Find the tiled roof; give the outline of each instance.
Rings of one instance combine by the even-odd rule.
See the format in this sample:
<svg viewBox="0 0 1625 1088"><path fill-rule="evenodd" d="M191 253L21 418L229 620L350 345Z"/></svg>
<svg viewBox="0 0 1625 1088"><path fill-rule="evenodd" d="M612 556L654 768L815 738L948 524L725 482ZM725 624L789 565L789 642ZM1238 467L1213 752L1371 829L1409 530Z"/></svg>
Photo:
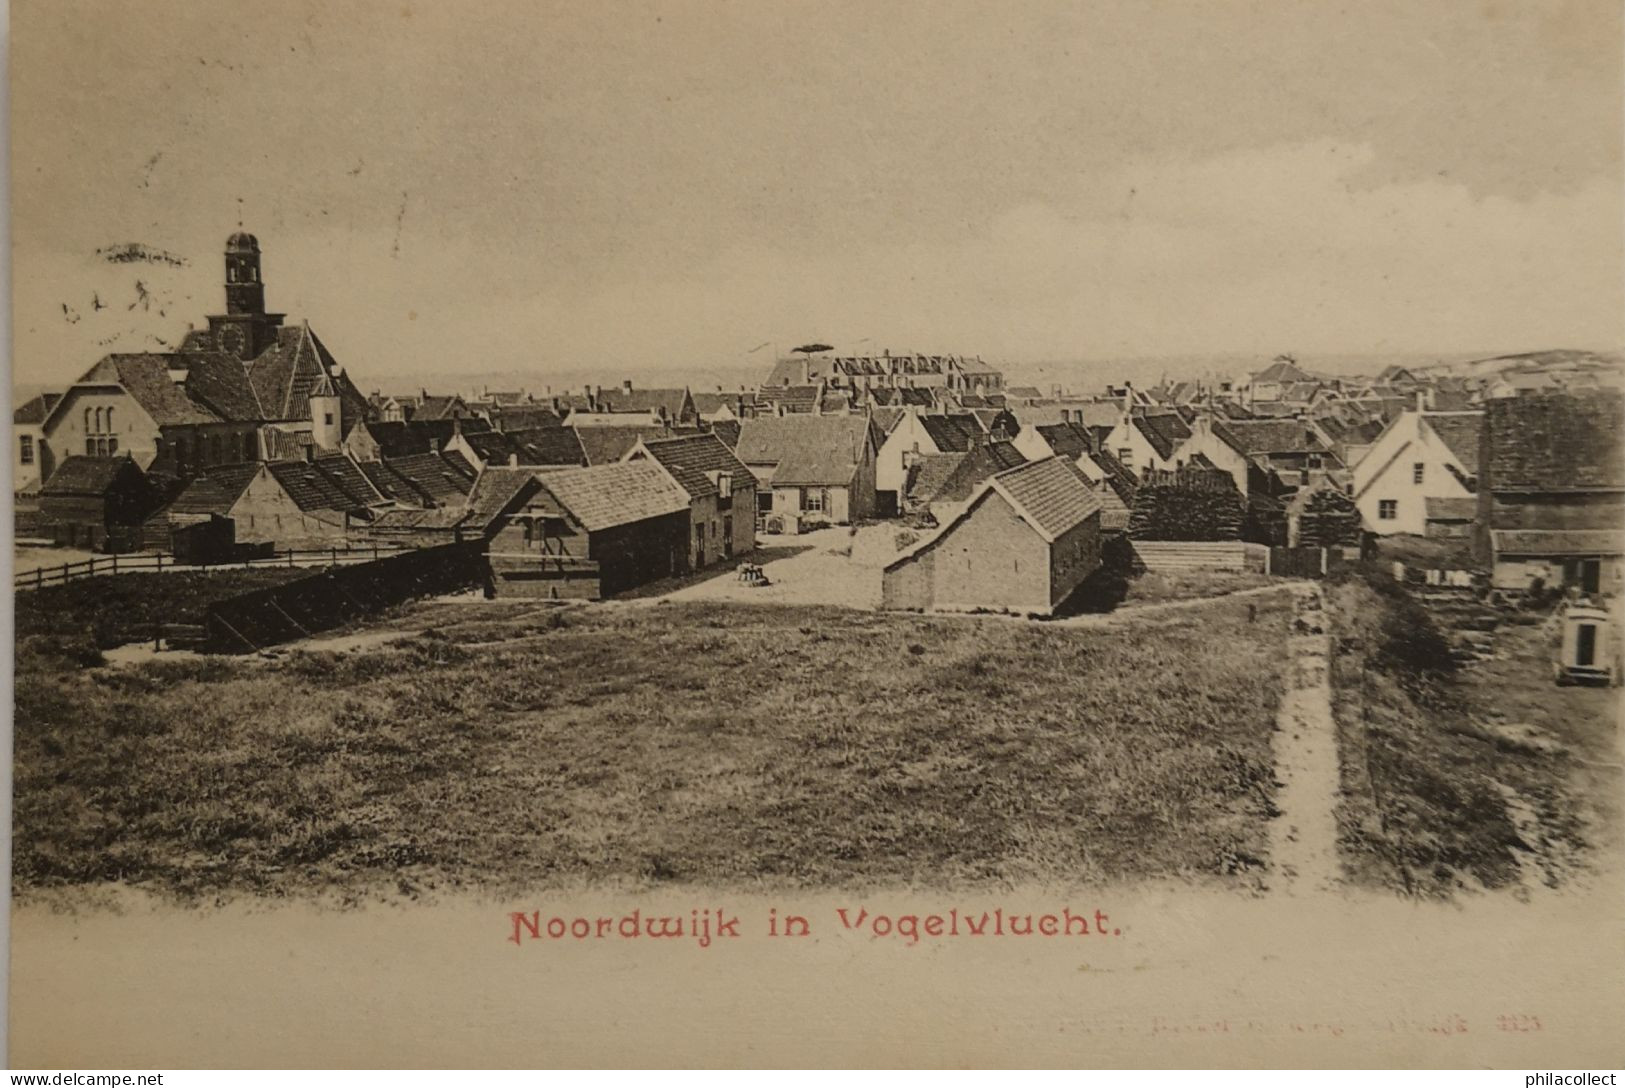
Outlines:
<svg viewBox="0 0 1625 1088"><path fill-rule="evenodd" d="M921 425L941 453L966 452L977 442L983 430L972 415L923 415L918 418Z"/></svg>
<svg viewBox="0 0 1625 1088"><path fill-rule="evenodd" d="M595 425L588 427L571 428L577 436L588 465L605 465L620 462L639 440L649 440L670 437L679 432L663 427L647 425L636 426Z"/></svg>
<svg viewBox="0 0 1625 1088"><path fill-rule="evenodd" d="M1296 421L1256 420L1217 420L1213 422L1214 433L1245 455L1315 452L1326 452L1326 447L1307 425Z"/></svg>
<svg viewBox="0 0 1625 1088"><path fill-rule="evenodd" d="M581 466L588 463L579 432L573 428L555 426L515 430L505 432L519 452L521 464L538 465Z"/></svg>
<svg viewBox="0 0 1625 1088"><path fill-rule="evenodd" d="M508 467L487 467L474 482L463 507L473 521L481 525L487 525L508 508L521 493L530 490L539 490L536 471L532 469Z"/></svg>
<svg viewBox="0 0 1625 1088"><path fill-rule="evenodd" d="M758 418L743 421L736 456L747 465L772 465L771 481L774 486L849 486L865 456L865 445L870 439L871 420L863 415L795 416Z"/></svg>
<svg viewBox="0 0 1625 1088"><path fill-rule="evenodd" d="M455 451L439 454L426 454L410 455L387 459L384 463L391 472L409 482L418 490L437 503L446 504L456 503L471 490L475 474L464 458Z"/></svg>
<svg viewBox="0 0 1625 1088"><path fill-rule="evenodd" d="M50 411L61 398L61 393L47 392L34 397L15 408L13 414L14 424L37 424L42 423Z"/></svg>
<svg viewBox="0 0 1625 1088"><path fill-rule="evenodd" d="M562 418L549 407L528 404L520 406L499 406L491 411L491 420L498 430L514 431L546 427L562 427Z"/></svg>
<svg viewBox="0 0 1625 1088"><path fill-rule="evenodd" d="M1474 497L1429 497L1424 498L1426 520L1447 521L1472 521L1477 517L1478 500Z"/></svg>
<svg viewBox="0 0 1625 1088"><path fill-rule="evenodd" d="M914 502L959 502L969 498L981 484L993 476L1026 463L1026 459L1010 442L994 442L977 446L963 454L930 455L922 457L911 472L907 486L907 496Z"/></svg>
<svg viewBox="0 0 1625 1088"><path fill-rule="evenodd" d="M737 446L740 433L740 423L736 420L718 420L711 423L711 431L731 449Z"/></svg>
<svg viewBox="0 0 1625 1088"><path fill-rule="evenodd" d="M297 506L304 511L324 510L345 511L359 510L382 502L383 498L372 486L354 462L342 456L320 458L310 461L282 461L269 463L269 469Z"/></svg>
<svg viewBox="0 0 1625 1088"><path fill-rule="evenodd" d="M600 389L595 398L598 412L635 413L661 411L667 419L677 419L681 414L689 393L684 388L634 388L629 391L620 387Z"/></svg>
<svg viewBox="0 0 1625 1088"><path fill-rule="evenodd" d="M1493 530L1491 534L1494 551L1499 555L1566 556L1625 556L1625 531L1601 529L1585 530Z"/></svg>
<svg viewBox="0 0 1625 1088"><path fill-rule="evenodd" d="M259 401L244 364L234 356L220 353L201 353L186 356L185 392L190 398L204 405L222 419L253 422L270 418Z"/></svg>
<svg viewBox="0 0 1625 1088"><path fill-rule="evenodd" d="M1597 391L1581 396L1555 394L1493 400L1486 403L1488 435L1486 453L1488 486L1495 490L1557 491L1625 488L1625 450L1621 450L1625 426L1625 397L1613 391Z"/></svg>
<svg viewBox="0 0 1625 1088"><path fill-rule="evenodd" d="M202 405L190 399L168 374L172 366L178 366L178 359L168 354L112 354L105 357L81 379L82 383L93 384L115 382L123 387L151 418L160 426L218 422L219 417Z"/></svg>
<svg viewBox="0 0 1625 1088"><path fill-rule="evenodd" d="M909 501L918 504L928 504L939 500L938 496L968 454L964 453L940 453L936 454L923 454L908 468L904 493Z"/></svg>
<svg viewBox="0 0 1625 1088"><path fill-rule="evenodd" d="M379 449L379 455L390 457L435 452L459 430L466 434L488 433L491 429L490 423L482 419L471 417L457 420L366 421L358 424L372 439Z"/></svg>
<svg viewBox="0 0 1625 1088"><path fill-rule="evenodd" d="M216 467L193 479L169 505L167 512L177 514L226 514L261 471L261 465L255 461Z"/></svg>
<svg viewBox="0 0 1625 1088"><path fill-rule="evenodd" d="M758 401L768 407L781 407L786 411L792 413L812 413L818 406L821 396L822 386L816 384L796 386L764 386L758 393Z"/></svg>
<svg viewBox="0 0 1625 1088"><path fill-rule="evenodd" d="M1464 414L1438 415L1424 412L1422 421L1433 430L1461 464L1466 473L1476 476L1479 470L1479 453L1482 419L1482 412L1473 412Z"/></svg>
<svg viewBox="0 0 1625 1088"><path fill-rule="evenodd" d="M135 467L129 457L94 457L75 455L62 461L41 488L41 496L100 496L105 494L118 479L121 473ZM139 476L139 468L134 469Z"/></svg>
<svg viewBox="0 0 1625 1088"><path fill-rule="evenodd" d="M589 532L597 531L687 510L690 502L688 495L657 465L635 461L584 468L545 470L536 473L536 478Z"/></svg>
<svg viewBox="0 0 1625 1088"><path fill-rule="evenodd" d="M1012 400L1038 400L1043 398L1043 394L1038 388L1030 386L1012 386L1006 388L1005 392L1007 397Z"/></svg>
<svg viewBox="0 0 1625 1088"><path fill-rule="evenodd" d="M1089 452L1091 445L1087 431L1078 424L1067 422L1041 425L1035 428L1056 455L1072 460Z"/></svg>
<svg viewBox="0 0 1625 1088"><path fill-rule="evenodd" d="M411 416L412 420L438 420L456 418L456 412L463 408L465 416L467 406L460 396L453 394L451 395L428 395L423 397Z"/></svg>
<svg viewBox="0 0 1625 1088"><path fill-rule="evenodd" d="M1287 361L1276 362L1254 375L1252 379L1252 383L1273 383L1294 382L1310 380L1314 377L1292 363Z"/></svg>
<svg viewBox="0 0 1625 1088"><path fill-rule="evenodd" d="M1051 457L996 474L990 482L1048 542L1052 542L1101 509L1100 501L1084 479L1062 459Z"/></svg>
<svg viewBox="0 0 1625 1088"><path fill-rule="evenodd" d="M642 442L642 449L665 469L691 498L710 497L718 493L713 474L725 473L733 476L737 485L756 487L755 478L727 445L712 433ZM627 457L636 458L639 451L635 448Z"/></svg>
<svg viewBox="0 0 1625 1088"><path fill-rule="evenodd" d="M1152 415L1136 415L1133 419L1134 425L1147 440L1160 457L1167 459L1173 456L1175 449L1191 436L1190 429L1179 415L1172 412Z"/></svg>

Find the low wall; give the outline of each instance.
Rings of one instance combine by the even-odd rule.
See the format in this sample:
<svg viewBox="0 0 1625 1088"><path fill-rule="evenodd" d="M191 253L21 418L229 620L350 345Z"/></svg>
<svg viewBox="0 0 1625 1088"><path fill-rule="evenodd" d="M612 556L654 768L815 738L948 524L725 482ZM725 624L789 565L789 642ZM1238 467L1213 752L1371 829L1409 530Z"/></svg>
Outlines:
<svg viewBox="0 0 1625 1088"><path fill-rule="evenodd" d="M1240 541L1220 541L1216 542L1131 540L1137 563L1150 571L1211 570L1264 572L1269 549L1264 545Z"/></svg>

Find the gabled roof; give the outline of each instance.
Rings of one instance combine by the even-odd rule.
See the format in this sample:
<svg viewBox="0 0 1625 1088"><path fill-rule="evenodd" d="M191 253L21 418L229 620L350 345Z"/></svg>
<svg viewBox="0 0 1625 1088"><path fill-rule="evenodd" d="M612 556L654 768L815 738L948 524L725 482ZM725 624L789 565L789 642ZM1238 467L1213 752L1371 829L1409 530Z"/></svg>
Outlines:
<svg viewBox="0 0 1625 1088"><path fill-rule="evenodd" d="M536 473L536 479L589 533L688 510L690 501L686 492L658 465L635 461L582 468L545 470Z"/></svg>
<svg viewBox="0 0 1625 1088"><path fill-rule="evenodd" d="M964 501L986 480L999 473L1026 463L1026 458L1009 442L994 442L977 446L962 454L943 454L922 456L909 473L906 493L909 499L917 503L954 502Z"/></svg>
<svg viewBox="0 0 1625 1088"><path fill-rule="evenodd" d="M924 415L919 417L920 424L940 452L966 452L974 446L983 430L972 415Z"/></svg>
<svg viewBox="0 0 1625 1088"><path fill-rule="evenodd" d="M392 457L433 452L437 450L458 431L467 434L488 433L491 428L487 421L474 417L458 420L363 421L357 424L355 429L363 430L377 446L380 457Z"/></svg>
<svg viewBox="0 0 1625 1088"><path fill-rule="evenodd" d="M1256 374L1251 379L1252 383L1281 383L1307 381L1313 380L1313 376L1290 361L1283 360L1273 363Z"/></svg>
<svg viewBox="0 0 1625 1088"><path fill-rule="evenodd" d="M416 454L387 459L383 464L395 475L408 481L419 491L426 494L435 502L445 504L454 503L470 491L475 475L473 469L460 454L452 451L439 454Z"/></svg>
<svg viewBox="0 0 1625 1088"><path fill-rule="evenodd" d="M1000 492L1046 541L1051 543L1100 509L1100 501L1080 474L1062 459L1053 457L1029 463L993 476L988 485Z"/></svg>
<svg viewBox="0 0 1625 1088"><path fill-rule="evenodd" d="M579 432L573 428L554 426L504 432L519 451L521 464L539 465L582 466L588 463Z"/></svg>
<svg viewBox="0 0 1625 1088"><path fill-rule="evenodd" d="M679 417L689 397L688 391L683 388L633 388L629 390L620 387L600 389L595 396L597 411L615 413L639 413L655 411L662 412L666 418L675 419Z"/></svg>
<svg viewBox="0 0 1625 1088"><path fill-rule="evenodd" d="M14 424L38 424L43 422L50 411L61 398L61 393L47 392L31 398L15 408L13 415Z"/></svg>
<svg viewBox="0 0 1625 1088"><path fill-rule="evenodd" d="M448 395L423 395L410 417L414 420L437 420L457 418L455 413L458 408L464 409L466 414L467 404L458 394Z"/></svg>
<svg viewBox="0 0 1625 1088"><path fill-rule="evenodd" d="M630 460L636 460L645 455L663 467L692 500L718 495L716 474L728 474L734 478L736 486L756 487L756 480L746 467L716 435L707 434L642 441L626 456Z"/></svg>
<svg viewBox="0 0 1625 1088"><path fill-rule="evenodd" d="M317 458L311 461L281 461L268 463L269 469L296 505L303 511L329 510L336 511L359 511L386 501L371 484L353 461L343 456Z"/></svg>
<svg viewBox="0 0 1625 1088"><path fill-rule="evenodd" d="M711 423L710 428L710 433L714 434L733 450L737 445L740 432L740 423L736 420L719 420Z"/></svg>
<svg viewBox="0 0 1625 1088"><path fill-rule="evenodd" d="M1044 439L1054 454L1073 460L1089 452L1092 446L1087 430L1075 423L1064 422L1052 424L1039 425L1035 429Z"/></svg>
<svg viewBox="0 0 1625 1088"><path fill-rule="evenodd" d="M1186 440L1191 437L1191 430L1180 416L1172 412L1152 415L1137 415L1133 417L1134 426L1146 439L1159 456L1165 460L1173 456L1175 450Z"/></svg>
<svg viewBox="0 0 1625 1088"><path fill-rule="evenodd" d="M226 514L240 498L261 471L261 465L256 461L213 467L191 480L167 508L167 513L193 515Z"/></svg>
<svg viewBox="0 0 1625 1088"><path fill-rule="evenodd" d="M794 386L764 386L758 393L758 401L766 407L781 407L788 413L814 413L820 401L822 386L818 384Z"/></svg>
<svg viewBox="0 0 1625 1088"><path fill-rule="evenodd" d="M170 376L169 371L178 361L170 354L110 354L97 363L76 385L119 384L159 426L219 422L219 417L202 405L192 400ZM64 409L65 400L54 407L52 414Z"/></svg>
<svg viewBox="0 0 1625 1088"><path fill-rule="evenodd" d="M1486 476L1493 490L1558 491L1625 488L1625 437L1625 396L1613 391L1596 390L1582 396L1555 394L1493 400L1486 403L1489 463Z"/></svg>
<svg viewBox="0 0 1625 1088"><path fill-rule="evenodd" d="M550 407L530 404L515 406L495 406L490 413L490 419L497 428L510 431L562 426L562 420L559 414Z"/></svg>
<svg viewBox="0 0 1625 1088"><path fill-rule="evenodd" d="M1306 424L1291 420L1224 420L1214 419L1213 432L1243 455L1329 452L1322 441Z"/></svg>
<svg viewBox="0 0 1625 1088"><path fill-rule="evenodd" d="M112 489L122 475L133 471L138 478L141 474L140 469L127 457L95 457L76 455L65 458L41 487L41 496L102 496Z"/></svg>
<svg viewBox="0 0 1625 1088"><path fill-rule="evenodd" d="M573 428L589 466L613 464L622 461L639 440L654 440L684 434L702 433L698 428L677 429L650 425L619 426L611 425L597 425L589 427Z"/></svg>
<svg viewBox="0 0 1625 1088"><path fill-rule="evenodd" d="M871 423L867 415L840 415L836 416L792 416L757 418L743 421L735 456L748 465L772 465L771 481L774 486L849 486L865 456L865 447L871 440Z"/></svg>

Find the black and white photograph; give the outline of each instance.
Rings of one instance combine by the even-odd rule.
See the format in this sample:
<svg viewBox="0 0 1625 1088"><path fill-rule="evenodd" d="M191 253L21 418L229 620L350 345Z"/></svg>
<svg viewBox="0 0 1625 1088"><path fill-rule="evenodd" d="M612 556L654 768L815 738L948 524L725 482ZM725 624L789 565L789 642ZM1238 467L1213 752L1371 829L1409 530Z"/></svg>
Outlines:
<svg viewBox="0 0 1625 1088"><path fill-rule="evenodd" d="M9 1065L21 1069L585 1067L1618 1068L1625 1015L1620 697L1625 579L1625 47L1618 3L1020 0L611 0L607 3L13 0L10 15L12 613Z"/></svg>

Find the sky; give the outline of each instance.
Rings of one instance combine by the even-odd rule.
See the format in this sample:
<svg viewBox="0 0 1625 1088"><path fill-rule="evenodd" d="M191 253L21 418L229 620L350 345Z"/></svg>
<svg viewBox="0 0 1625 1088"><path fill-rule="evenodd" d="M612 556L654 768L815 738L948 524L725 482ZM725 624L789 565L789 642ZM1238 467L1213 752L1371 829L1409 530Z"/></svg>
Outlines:
<svg viewBox="0 0 1625 1088"><path fill-rule="evenodd" d="M69 382L106 351L169 344L222 305L222 242L240 223L261 239L269 308L306 320L364 386L460 385L482 374L694 379L756 366L808 339L848 349L974 353L1012 367L1052 360L1215 356L1460 354L1625 344L1621 227L1622 51L1619 5L1611 0L1094 2L915 0L377 3L13 0L12 17L14 372L18 383ZM97 250L134 241L185 262L109 263Z"/></svg>

